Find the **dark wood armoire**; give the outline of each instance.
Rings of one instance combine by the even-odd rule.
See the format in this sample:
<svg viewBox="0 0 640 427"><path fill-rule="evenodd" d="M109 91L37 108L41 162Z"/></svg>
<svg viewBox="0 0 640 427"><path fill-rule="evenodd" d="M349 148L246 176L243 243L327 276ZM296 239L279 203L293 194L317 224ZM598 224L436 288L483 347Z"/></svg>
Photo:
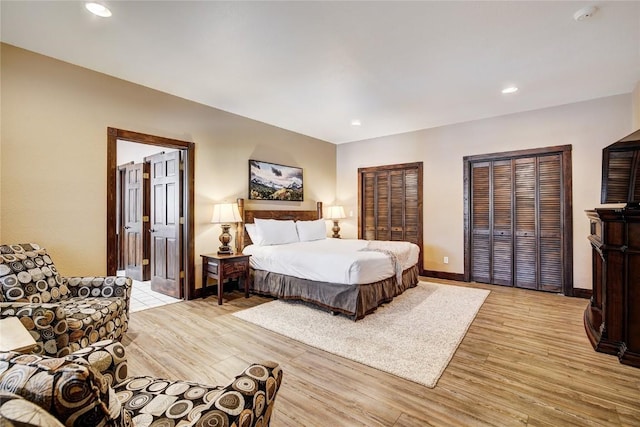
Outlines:
<svg viewBox="0 0 640 427"><path fill-rule="evenodd" d="M589 238L592 248L593 294L590 303L584 313L584 322L587 335L596 351L617 355L622 363L640 368L640 209L627 209L598 209L586 211L590 221L590 233Z"/></svg>
<svg viewBox="0 0 640 427"><path fill-rule="evenodd" d="M617 355L621 362L636 367L640 367L640 129L603 149L602 156L602 174L601 203L627 203L625 208L603 208L586 211L590 222L590 233L589 238L592 248L593 295L584 315L585 331L596 351Z"/></svg>

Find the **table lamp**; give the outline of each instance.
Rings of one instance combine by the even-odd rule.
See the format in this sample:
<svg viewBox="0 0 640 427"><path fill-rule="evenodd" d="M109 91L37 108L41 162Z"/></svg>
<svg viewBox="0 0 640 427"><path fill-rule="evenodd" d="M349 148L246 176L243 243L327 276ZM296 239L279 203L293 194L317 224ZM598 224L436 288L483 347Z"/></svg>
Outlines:
<svg viewBox="0 0 640 427"><path fill-rule="evenodd" d="M233 250L229 245L232 239L232 235L228 232L232 223L242 222L237 203L222 203L220 204L215 204L211 221L213 223L221 224L222 232L219 237L219 241L223 244L219 247L218 254L233 254Z"/></svg>
<svg viewBox="0 0 640 427"><path fill-rule="evenodd" d="M333 220L334 225L332 229L333 233L332 238L340 238L339 232L340 228L338 224L338 220L346 218L344 210L342 206L329 206L327 213L327 219Z"/></svg>

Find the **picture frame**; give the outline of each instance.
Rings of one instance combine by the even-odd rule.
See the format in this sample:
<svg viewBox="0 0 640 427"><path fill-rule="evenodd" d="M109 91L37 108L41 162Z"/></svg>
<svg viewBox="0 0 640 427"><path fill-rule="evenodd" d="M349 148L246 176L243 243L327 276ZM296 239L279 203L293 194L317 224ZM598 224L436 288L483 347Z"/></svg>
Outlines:
<svg viewBox="0 0 640 427"><path fill-rule="evenodd" d="M249 160L249 200L256 200L285 201L304 201L303 182L303 169L298 167L288 166L257 160Z"/></svg>

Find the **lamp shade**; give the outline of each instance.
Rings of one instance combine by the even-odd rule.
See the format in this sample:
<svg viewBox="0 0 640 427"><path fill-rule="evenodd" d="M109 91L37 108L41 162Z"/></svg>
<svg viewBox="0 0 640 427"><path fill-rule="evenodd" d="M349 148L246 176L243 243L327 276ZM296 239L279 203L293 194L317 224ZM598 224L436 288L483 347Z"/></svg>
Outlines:
<svg viewBox="0 0 640 427"><path fill-rule="evenodd" d="M224 203L220 204L215 204L214 207L211 222L216 223L224 224L242 222L237 203Z"/></svg>
<svg viewBox="0 0 640 427"><path fill-rule="evenodd" d="M334 220L346 218L346 216L344 210L342 206L330 206L327 211L327 215L326 219Z"/></svg>

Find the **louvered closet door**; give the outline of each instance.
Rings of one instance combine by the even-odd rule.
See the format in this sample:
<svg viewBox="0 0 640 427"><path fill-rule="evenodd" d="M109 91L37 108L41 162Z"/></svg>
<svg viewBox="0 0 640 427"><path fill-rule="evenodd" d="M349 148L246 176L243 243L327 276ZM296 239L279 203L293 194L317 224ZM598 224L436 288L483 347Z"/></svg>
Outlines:
<svg viewBox="0 0 640 427"><path fill-rule="evenodd" d="M472 281L548 291L561 292L563 288L564 266L563 251L562 160L561 153L539 156L476 162L470 164L470 257L470 277Z"/></svg>
<svg viewBox="0 0 640 427"><path fill-rule="evenodd" d="M515 286L520 288L537 289L537 271L536 214L536 158L531 158L515 159L515 273Z"/></svg>
<svg viewBox="0 0 640 427"><path fill-rule="evenodd" d="M471 198L472 220L471 251L472 256L471 269L471 280L484 283L492 283L491 270L491 216L490 193L490 181L491 163L476 163L472 164L471 178L472 182L472 194Z"/></svg>
<svg viewBox="0 0 640 427"><path fill-rule="evenodd" d="M412 169L405 169L401 175L402 181L402 192L404 195L404 204L401 210L393 207L401 200L396 200L392 201L392 240L402 240L411 242L422 246L420 225L421 221L421 198L419 190L419 171L416 167Z"/></svg>
<svg viewBox="0 0 640 427"><path fill-rule="evenodd" d="M472 165L472 241L471 245L472 255L472 280L479 282L512 286L513 256L512 229L512 160L490 162L480 162Z"/></svg>
<svg viewBox="0 0 640 427"><path fill-rule="evenodd" d="M538 190L539 204L538 208L539 226L539 278L538 289L556 292L561 292L563 284L563 262L562 219L563 215L562 208L562 180L561 155L542 156L538 158Z"/></svg>
<svg viewBox="0 0 640 427"><path fill-rule="evenodd" d="M422 193L421 184L422 167L421 163L412 163L359 169L360 188L359 195L360 214L359 237L368 240L408 241L417 244L422 252ZM422 268L422 256L418 267Z"/></svg>
<svg viewBox="0 0 640 427"><path fill-rule="evenodd" d="M362 174L361 173L362 201L362 221L361 228L362 232L361 237L366 240L376 240L376 172L367 172Z"/></svg>
<svg viewBox="0 0 640 427"><path fill-rule="evenodd" d="M513 277L512 273L513 269L513 252L512 231L513 217L512 198L512 160L494 161L492 167L492 208L493 213L492 234L493 238L492 251L492 283L509 286L512 285Z"/></svg>
<svg viewBox="0 0 640 427"><path fill-rule="evenodd" d="M391 240L390 223L391 200L390 196L389 179L389 171L377 173L376 180L376 192L375 196L376 200L376 215L374 219L376 233L375 240Z"/></svg>

